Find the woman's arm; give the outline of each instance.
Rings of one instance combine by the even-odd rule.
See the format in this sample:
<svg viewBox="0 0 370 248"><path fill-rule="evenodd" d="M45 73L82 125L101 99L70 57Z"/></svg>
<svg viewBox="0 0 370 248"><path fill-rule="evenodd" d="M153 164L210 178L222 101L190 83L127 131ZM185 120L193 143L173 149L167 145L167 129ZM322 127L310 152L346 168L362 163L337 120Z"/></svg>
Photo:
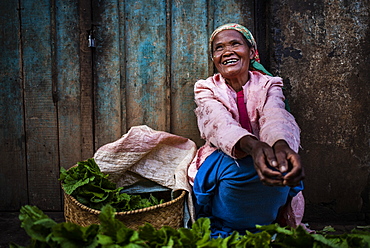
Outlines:
<svg viewBox="0 0 370 248"><path fill-rule="evenodd" d="M300 142L300 130L292 114L288 112L285 108L284 98L281 85L273 84L269 87L264 105L258 110L259 116L260 135L259 133L260 140L265 142L272 146L279 140L285 140L291 149L298 153Z"/></svg>
<svg viewBox="0 0 370 248"><path fill-rule="evenodd" d="M256 170L262 182L268 185L281 185L295 186L304 178L304 174L299 155L297 154L300 138L299 128L293 116L285 110L284 97L280 84L271 84L268 90L264 104L259 110L260 140L255 139L247 136L243 137L238 143L241 149L247 153L252 154Z"/></svg>
<svg viewBox="0 0 370 248"><path fill-rule="evenodd" d="M233 158L247 156L242 152L237 153L234 148L237 142L244 136L249 135L254 136L245 129L241 127L235 116L238 110L235 102L227 92L228 89L216 89L216 87L211 80L200 80L195 85L194 91L195 97L195 101L197 105L195 112L197 116L198 126L200 131L201 137L221 150L230 156L235 157Z"/></svg>

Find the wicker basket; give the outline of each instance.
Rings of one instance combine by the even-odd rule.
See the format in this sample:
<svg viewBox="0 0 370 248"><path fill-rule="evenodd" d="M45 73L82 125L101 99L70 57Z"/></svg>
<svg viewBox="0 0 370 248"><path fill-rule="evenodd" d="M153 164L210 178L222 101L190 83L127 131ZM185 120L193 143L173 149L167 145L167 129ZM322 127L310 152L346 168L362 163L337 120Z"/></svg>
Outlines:
<svg viewBox="0 0 370 248"><path fill-rule="evenodd" d="M128 227L137 230L139 226L149 223L153 225L157 230L163 226L169 226L176 229L183 226L184 202L186 194L186 191L182 190L174 193L180 193L175 199L161 204L146 208L124 212L116 212L116 218L124 223ZM64 192L64 214L66 222L71 222L83 226L87 226L93 224L99 224L99 215L101 211L90 208L80 203L73 197Z"/></svg>

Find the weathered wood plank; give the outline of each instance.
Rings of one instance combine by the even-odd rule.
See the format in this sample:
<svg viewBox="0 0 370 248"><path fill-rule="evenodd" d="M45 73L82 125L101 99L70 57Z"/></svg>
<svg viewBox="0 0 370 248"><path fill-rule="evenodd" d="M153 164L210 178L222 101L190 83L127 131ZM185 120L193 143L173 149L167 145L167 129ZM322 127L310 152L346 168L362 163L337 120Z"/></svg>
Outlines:
<svg viewBox="0 0 370 248"><path fill-rule="evenodd" d="M173 1L172 6L172 13L171 64L171 132L191 139L201 146L202 142L200 139L194 112L195 107L193 90L196 80L208 78L209 74L208 35L208 14L207 1L195 1L188 0L184 1Z"/></svg>
<svg viewBox="0 0 370 248"><path fill-rule="evenodd" d="M0 166L0 195L7 200L0 202L0 209L13 210L26 203L35 204L45 210L60 210L61 200L59 181L59 166L69 167L78 161L92 156L95 149L118 138L132 126L146 124L155 129L167 131L189 138L201 144L194 114L193 87L196 80L207 77L213 73L213 66L209 59L207 43L210 32L216 27L227 22L240 22L252 30L260 25L254 23L253 8L262 9L251 1L232 0L228 1L214 0L191 1L155 0L136 1L132 0L81 0L78 5L72 0L50 0L20 1L21 16L17 14L18 3L7 0L0 3L1 22L0 26L4 37L0 37L0 45L5 48L0 60L1 69L0 76L0 110L4 117L0 124L1 152L4 162L10 166ZM95 49L87 47L88 31L94 28L97 45ZM264 37L263 31L258 36ZM19 36L24 42L19 43Z"/></svg>
<svg viewBox="0 0 370 248"><path fill-rule="evenodd" d="M119 17L119 45L120 53L119 51L120 63L120 83L121 89L120 87L121 111L121 130L122 134L127 132L128 131L127 122L127 111L126 96L127 92L126 83L126 52L125 45L126 47L125 36L125 1L120 0L119 3L118 10L120 14Z"/></svg>
<svg viewBox="0 0 370 248"><path fill-rule="evenodd" d="M91 34L92 28L92 4L90 0L81 0L79 3L79 15L80 39L79 52L80 74L80 81L81 93L80 97L81 119L81 151L82 161L92 157L94 152L94 114L93 116L94 108L94 92L93 69L93 61L92 52L94 48L88 47L88 35Z"/></svg>
<svg viewBox="0 0 370 248"><path fill-rule="evenodd" d="M33 1L25 1L21 2L22 11L21 18L22 24L24 76L25 118L25 122L28 175L29 203L32 205L36 205L45 210L60 210L61 202L61 198L59 180L58 133L56 108L53 99L53 72L54 51L53 42L55 42L53 35L54 33L54 18L53 9L48 0L37 0Z"/></svg>
<svg viewBox="0 0 370 248"><path fill-rule="evenodd" d="M254 28L254 1L230 0L226 1L220 0L213 0L214 10L213 16L214 22L214 29L221 25L232 22L241 24L247 27L253 34Z"/></svg>
<svg viewBox="0 0 370 248"><path fill-rule="evenodd" d="M1 115L0 126L0 155L1 159L0 168L0 210L11 211L16 211L23 205L28 203L27 190L27 180L25 155L25 143L23 101L22 90L21 67L20 50L19 52L20 40L18 5L18 1L0 1L0 45L2 52L0 59L0 111Z"/></svg>
<svg viewBox="0 0 370 248"><path fill-rule="evenodd" d="M268 60L269 54L267 38L268 21L269 19L267 11L267 1L265 0L261 0L259 1L255 1L254 13L254 30L253 35L256 40L259 53L261 62L265 67L266 69L270 71L269 61Z"/></svg>
<svg viewBox="0 0 370 248"><path fill-rule="evenodd" d="M58 0L56 3L56 55L55 60L57 77L54 83L56 86L55 90L58 112L59 146L60 166L67 168L82 160L81 151L81 117L80 86L79 39L79 10L74 1Z"/></svg>
<svg viewBox="0 0 370 248"><path fill-rule="evenodd" d="M166 49L166 0L155 0L139 1L129 0L125 2L125 12L126 16L125 29L125 34L126 54L125 58L126 66L126 82L127 122L127 127L145 124L157 130L167 130L168 116L167 107L169 103L168 94L166 68L166 64L168 63Z"/></svg>
<svg viewBox="0 0 370 248"><path fill-rule="evenodd" d="M93 1L93 18L96 25L95 29L96 41L96 46L94 59L95 73L94 77L95 83L95 107L95 147L98 148L107 143L114 141L122 135L121 126L122 117L121 112L121 93L120 70L120 43L119 20L121 13L118 12L119 8L117 0L105 0L103 1Z"/></svg>

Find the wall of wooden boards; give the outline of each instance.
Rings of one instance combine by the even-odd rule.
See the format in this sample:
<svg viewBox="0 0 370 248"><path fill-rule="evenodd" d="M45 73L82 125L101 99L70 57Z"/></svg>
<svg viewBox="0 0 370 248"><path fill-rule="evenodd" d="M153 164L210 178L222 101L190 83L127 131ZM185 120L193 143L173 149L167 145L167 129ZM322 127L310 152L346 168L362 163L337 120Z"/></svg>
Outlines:
<svg viewBox="0 0 370 248"><path fill-rule="evenodd" d="M0 211L16 211L25 204L36 205L44 210L61 211L63 202L60 185L58 180L60 167L68 168L77 162L92 157L97 148L117 139L133 126L145 124L154 129L165 131L189 138L201 145L194 112L193 87L196 80L205 78L213 74L213 67L208 55L207 45L208 37L215 27L228 22L236 22L246 25L253 31L258 27L257 40L265 36L265 22L261 15L255 17L255 11L264 10L264 1L218 0L82 0L78 1L66 0L1 0L0 5L0 45L2 52L0 56L0 198ZM96 47L89 47L88 38L90 34L95 40ZM260 51L265 49L265 44L261 43Z"/></svg>
<svg viewBox="0 0 370 248"><path fill-rule="evenodd" d="M99 147L118 138L132 126L145 124L155 129L169 132L189 138L201 145L194 114L193 85L197 79L203 79L213 74L214 70L208 55L207 39L214 28L227 22L239 22L249 27L256 37L263 64L274 74L283 78L292 111L301 129L302 148L300 152L306 171L304 195L306 199L306 218L319 220L330 219L344 220L370 219L370 117L369 113L370 99L369 66L370 56L370 0L351 1L329 0L305 1L283 0L137 0L1 0L0 8L0 211L16 211L25 204L36 205L46 211L61 211L63 203L60 185L58 180L60 167L68 168L77 162L91 157ZM88 47L88 35L94 35L96 48Z"/></svg>

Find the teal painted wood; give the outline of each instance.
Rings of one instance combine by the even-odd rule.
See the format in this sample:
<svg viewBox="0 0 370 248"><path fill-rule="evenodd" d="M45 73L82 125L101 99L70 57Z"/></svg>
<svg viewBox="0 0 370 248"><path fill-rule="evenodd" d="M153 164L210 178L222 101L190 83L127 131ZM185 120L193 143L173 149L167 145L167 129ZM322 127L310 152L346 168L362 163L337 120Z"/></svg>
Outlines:
<svg viewBox="0 0 370 248"><path fill-rule="evenodd" d="M49 0L37 0L33 1L21 1L21 15L23 44L22 45L23 51L24 75L25 123L27 158L27 164L28 184L29 204L36 205L45 210L60 210L61 202L60 186L58 181L59 173L58 137L57 116L57 112L56 107L53 101L53 90L52 86L54 70L53 65L53 61L55 58L55 52L53 44L55 41L54 20L54 13Z"/></svg>
<svg viewBox="0 0 370 248"><path fill-rule="evenodd" d="M18 5L17 1L0 1L0 28L1 32L0 39L1 54L0 59L0 113L1 117L0 124L0 155L1 159L0 166L0 210L15 210L28 203L27 191L26 158L25 147L24 118L22 88L22 82L20 72L20 68L21 64L19 47L20 43L19 36L19 20Z"/></svg>
<svg viewBox="0 0 370 248"><path fill-rule="evenodd" d="M193 110L195 109L194 96L194 84L197 80L207 78L209 74L209 66L210 62L208 52L208 45L207 41L209 36L208 29L208 8L207 1L197 1L188 0L184 1L173 1L171 12L172 19L171 26L171 106L171 132L191 139L195 141L200 145L202 142L199 137L199 132L196 123L196 118Z"/></svg>
<svg viewBox="0 0 370 248"><path fill-rule="evenodd" d="M220 0L213 0L214 12L214 29L221 25L228 23L239 23L247 27L252 33L254 30L254 1L252 0L243 1L239 0L230 0L226 1Z"/></svg>
<svg viewBox="0 0 370 248"><path fill-rule="evenodd" d="M56 6L56 24L56 37L55 42L56 46L55 59L55 69L56 77L53 82L54 88L56 96L55 103L57 107L58 115L58 125L59 147L60 167L68 168L80 161L87 158L82 158L81 139L82 135L81 112L81 101L80 72L79 45L80 41L79 32L79 8L74 1L59 0L55 2Z"/></svg>
<svg viewBox="0 0 370 248"><path fill-rule="evenodd" d="M96 0L92 1L82 0L78 4L71 0L24 0L20 1L20 16L16 15L18 7L12 0L6 0L1 2L2 20L9 20L2 32L8 38L0 37L0 41L5 49L1 57L0 110L6 116L1 123L1 134L0 155L6 163L0 170L0 196L7 199L0 203L0 209L16 211L25 203L37 205L44 210L61 210L61 197L58 179L60 166L67 167L92 156L95 149L118 138L132 126L145 124L155 129L166 131L192 139L200 146L201 142L194 113L193 86L196 80L205 78L213 74L213 66L208 55L208 38L214 27L226 21L233 21L253 25L252 12L252 2L231 0L226 2L205 0L200 1L150 0L135 1L131 0ZM87 48L87 33L94 25L96 48ZM22 46L18 41L22 36ZM13 31L20 27L19 33Z"/></svg>
<svg viewBox="0 0 370 248"><path fill-rule="evenodd" d="M95 147L97 148L107 143L114 141L122 135L121 125L122 119L121 105L120 58L120 44L119 19L120 17L118 1L114 0L105 0L103 1L97 1L93 2L94 13L93 18L96 25L95 29L96 39L96 47L94 57L95 62L94 65L95 73L94 77L95 83Z"/></svg>
<svg viewBox="0 0 370 248"><path fill-rule="evenodd" d="M145 124L156 130L168 130L168 103L169 105L167 82L166 67L169 62L166 52L167 41L166 34L166 0L150 0L142 1L130 0L125 2L125 33L123 34L125 38L126 87L127 119L127 127Z"/></svg>

